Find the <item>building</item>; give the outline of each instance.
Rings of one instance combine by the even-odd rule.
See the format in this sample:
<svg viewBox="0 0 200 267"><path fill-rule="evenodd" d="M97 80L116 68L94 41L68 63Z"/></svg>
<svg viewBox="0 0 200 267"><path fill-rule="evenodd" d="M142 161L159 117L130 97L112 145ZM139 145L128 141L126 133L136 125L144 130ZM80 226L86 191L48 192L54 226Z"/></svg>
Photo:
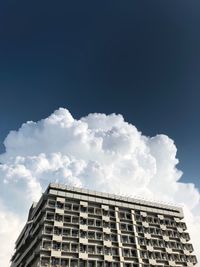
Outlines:
<svg viewBox="0 0 200 267"><path fill-rule="evenodd" d="M74 267L78 266L83 267L140 267L195 266L197 262L196 257L192 254L193 250L189 235L186 231L186 225L183 220L183 213L181 208L173 206L114 195L56 184L50 184L38 203L33 205L30 209L27 222L16 242L16 249L11 261L11 267L59 267L63 266Z"/></svg>

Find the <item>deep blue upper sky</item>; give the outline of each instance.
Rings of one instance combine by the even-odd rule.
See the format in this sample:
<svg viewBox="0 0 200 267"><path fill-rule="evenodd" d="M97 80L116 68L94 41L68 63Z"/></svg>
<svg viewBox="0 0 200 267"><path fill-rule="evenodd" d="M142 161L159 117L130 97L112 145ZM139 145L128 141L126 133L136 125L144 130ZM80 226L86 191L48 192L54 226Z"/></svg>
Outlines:
<svg viewBox="0 0 200 267"><path fill-rule="evenodd" d="M11 129L16 129L24 122L28 120L38 120L47 116L60 106L68 108L74 116L78 118L91 112L120 113L146 135L154 135L158 133L165 133L175 140L178 149L179 167L185 172L183 180L194 182L200 189L200 103L200 0L175 0L177 1L159 0L145 1L141 0L71 1L62 0L58 1L25 1L8 0L0 2L0 135L1 151L3 151L2 141Z"/></svg>

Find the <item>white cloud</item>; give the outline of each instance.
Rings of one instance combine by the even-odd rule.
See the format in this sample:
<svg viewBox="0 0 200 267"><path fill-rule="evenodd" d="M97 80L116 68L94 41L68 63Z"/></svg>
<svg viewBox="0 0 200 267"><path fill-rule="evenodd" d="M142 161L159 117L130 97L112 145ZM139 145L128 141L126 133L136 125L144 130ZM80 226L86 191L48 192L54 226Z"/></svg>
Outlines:
<svg viewBox="0 0 200 267"><path fill-rule="evenodd" d="M179 183L182 173L175 167L178 162L176 155L177 150L173 141L165 135L160 135L150 138L141 134L136 127L124 121L121 115L90 114L86 117L77 120L72 117L68 110L60 108L49 117L38 122L28 122L22 125L18 131L11 131L4 141L6 152L0 156L0 194L4 203L13 216L24 216L32 200L37 200L49 182L54 181L117 193L119 192L131 195L139 195L161 200L180 203L185 206L188 223L196 248L200 247L200 241L197 234L200 229L200 194L193 184Z"/></svg>
<svg viewBox="0 0 200 267"><path fill-rule="evenodd" d="M0 248L0 266L9 266L9 262L13 253L13 250L14 244L21 229L23 220L17 215L13 213L8 211L3 205L4 204L0 203L0 241L1 239Z"/></svg>

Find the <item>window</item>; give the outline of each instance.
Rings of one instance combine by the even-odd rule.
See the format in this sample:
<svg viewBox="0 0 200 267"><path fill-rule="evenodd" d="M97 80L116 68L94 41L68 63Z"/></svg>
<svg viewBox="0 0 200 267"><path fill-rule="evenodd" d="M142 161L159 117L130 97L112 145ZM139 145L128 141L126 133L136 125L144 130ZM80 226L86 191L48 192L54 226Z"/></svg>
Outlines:
<svg viewBox="0 0 200 267"><path fill-rule="evenodd" d="M74 204L73 207L74 212L75 211L79 211L79 205Z"/></svg>
<svg viewBox="0 0 200 267"><path fill-rule="evenodd" d="M113 241L117 241L117 235L111 235L111 240Z"/></svg>
<svg viewBox="0 0 200 267"><path fill-rule="evenodd" d="M70 234L70 229L63 229L63 235L68 236L70 236L71 232Z"/></svg>
<svg viewBox="0 0 200 267"><path fill-rule="evenodd" d="M96 225L97 227L101 227L101 221L97 220L96 221Z"/></svg>
<svg viewBox="0 0 200 267"><path fill-rule="evenodd" d="M116 248L112 248L112 255L117 256L118 254L118 249Z"/></svg>
<svg viewBox="0 0 200 267"><path fill-rule="evenodd" d="M57 235L61 235L62 230L60 229L62 228L59 228L55 227L54 230L54 234Z"/></svg>
<svg viewBox="0 0 200 267"><path fill-rule="evenodd" d="M80 232L80 237L82 238L86 238L87 236L87 232L82 230Z"/></svg>
<svg viewBox="0 0 200 267"><path fill-rule="evenodd" d="M62 221L63 217L60 215L56 214L55 219L57 221Z"/></svg>
<svg viewBox="0 0 200 267"><path fill-rule="evenodd" d="M86 261L80 260L79 263L80 267L86 267L87 265L86 266Z"/></svg>
<svg viewBox="0 0 200 267"><path fill-rule="evenodd" d="M78 224L79 222L79 218L78 217L74 217L73 215L72 220L73 225L74 224Z"/></svg>
<svg viewBox="0 0 200 267"><path fill-rule="evenodd" d="M96 237L98 240L102 240L102 234L100 233L96 233Z"/></svg>
<svg viewBox="0 0 200 267"><path fill-rule="evenodd" d="M104 247L104 252L106 255L110 255L111 253L111 248L108 247Z"/></svg>
<svg viewBox="0 0 200 267"><path fill-rule="evenodd" d="M127 229L128 227L128 231L133 231L133 226L129 224L128 225Z"/></svg>
<svg viewBox="0 0 200 267"><path fill-rule="evenodd" d="M137 257L137 251L132 249L131 250L131 257Z"/></svg>
<svg viewBox="0 0 200 267"><path fill-rule="evenodd" d="M82 218L80 218L80 224L85 225L86 225L86 219Z"/></svg>
<svg viewBox="0 0 200 267"><path fill-rule="evenodd" d="M129 249L123 249L123 253L124 257L129 257Z"/></svg>
<svg viewBox="0 0 200 267"><path fill-rule="evenodd" d="M67 203L66 205L65 203L65 209L67 210L71 210L72 206L72 205Z"/></svg>
<svg viewBox="0 0 200 267"><path fill-rule="evenodd" d="M128 236L124 235L121 236L122 243L128 243Z"/></svg>
<svg viewBox="0 0 200 267"><path fill-rule="evenodd" d="M62 259L61 260L61 266L66 266L64 267L68 266L68 260Z"/></svg>
<svg viewBox="0 0 200 267"><path fill-rule="evenodd" d="M103 227L108 228L109 227L109 223L104 221L103 222Z"/></svg>
<svg viewBox="0 0 200 267"><path fill-rule="evenodd" d="M60 250L61 246L61 244L57 242L53 242L53 249L56 250Z"/></svg>
<svg viewBox="0 0 200 267"><path fill-rule="evenodd" d="M72 229L72 236L74 237L78 237L78 230Z"/></svg>
<svg viewBox="0 0 200 267"><path fill-rule="evenodd" d="M94 208L90 207L88 207L88 213L94 214Z"/></svg>
<svg viewBox="0 0 200 267"><path fill-rule="evenodd" d="M96 213L97 215L101 215L101 209L96 208Z"/></svg>
<svg viewBox="0 0 200 267"><path fill-rule="evenodd" d="M59 259L57 258L52 258L52 264L51 262L52 266L60 265L59 264Z"/></svg>
<svg viewBox="0 0 200 267"><path fill-rule="evenodd" d="M99 260L97 263L97 267L103 267L103 262L99 262Z"/></svg>
<svg viewBox="0 0 200 267"><path fill-rule="evenodd" d="M41 265L44 266L48 265L49 263L49 258L42 258L41 261Z"/></svg>
<svg viewBox="0 0 200 267"><path fill-rule="evenodd" d="M78 251L78 245L76 244L71 244L71 251L75 252Z"/></svg>
<svg viewBox="0 0 200 267"><path fill-rule="evenodd" d="M88 267L95 267L95 262L93 261L89 261L88 263Z"/></svg>
<svg viewBox="0 0 200 267"><path fill-rule="evenodd" d="M52 234L52 228L50 227L45 227L45 233L50 234Z"/></svg>
<svg viewBox="0 0 200 267"><path fill-rule="evenodd" d="M77 260L72 259L71 262L70 266L73 267L78 267L78 264Z"/></svg>
<svg viewBox="0 0 200 267"><path fill-rule="evenodd" d="M93 246L89 245L88 248L88 253L90 253L94 254L95 252L95 246Z"/></svg>
<svg viewBox="0 0 200 267"><path fill-rule="evenodd" d="M81 212L85 212L83 213L87 212L87 208L82 206L81 207Z"/></svg>
<svg viewBox="0 0 200 267"><path fill-rule="evenodd" d="M112 222L110 224L110 228L116 229L116 223Z"/></svg>
<svg viewBox="0 0 200 267"><path fill-rule="evenodd" d="M69 243L63 243L62 246L62 250L67 251L69 251L70 247Z"/></svg>
<svg viewBox="0 0 200 267"><path fill-rule="evenodd" d="M80 244L80 252L85 253L86 251L86 245Z"/></svg>
<svg viewBox="0 0 200 267"><path fill-rule="evenodd" d="M114 211L111 211L109 212L111 217L115 217L115 215Z"/></svg>
<svg viewBox="0 0 200 267"><path fill-rule="evenodd" d="M103 248L99 246L97 246L97 253L99 254L103 254Z"/></svg>
<svg viewBox="0 0 200 267"><path fill-rule="evenodd" d="M88 239L95 239L95 232L88 232Z"/></svg>
<svg viewBox="0 0 200 267"><path fill-rule="evenodd" d="M88 219L88 224L89 226L93 226L94 224L94 220L92 219Z"/></svg>
<svg viewBox="0 0 200 267"><path fill-rule="evenodd" d="M63 209L64 205L64 204L58 201L57 202L57 208L62 209Z"/></svg>
<svg viewBox="0 0 200 267"><path fill-rule="evenodd" d="M122 230L126 230L126 224L120 224L121 231Z"/></svg>
<svg viewBox="0 0 200 267"><path fill-rule="evenodd" d="M64 216L64 222L70 223L71 221L71 216Z"/></svg>

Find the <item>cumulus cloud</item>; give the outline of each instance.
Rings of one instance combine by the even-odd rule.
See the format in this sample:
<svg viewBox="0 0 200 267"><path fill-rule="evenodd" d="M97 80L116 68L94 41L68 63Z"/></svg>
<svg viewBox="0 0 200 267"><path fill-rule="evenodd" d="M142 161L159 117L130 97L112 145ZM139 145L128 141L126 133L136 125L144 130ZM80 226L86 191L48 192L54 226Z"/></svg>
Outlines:
<svg viewBox="0 0 200 267"><path fill-rule="evenodd" d="M21 218L16 214L11 212L5 207L4 207L2 203L0 203L0 238L1 242L0 247L0 266L9 266L9 260L10 260L13 253L14 244L21 229L23 224L23 219Z"/></svg>
<svg viewBox="0 0 200 267"><path fill-rule="evenodd" d="M2 203L11 214L7 215L13 217L14 228L17 232L20 220L18 216L23 220L28 208L33 200L37 200L49 182L57 182L117 193L144 196L170 202L181 203L185 209L194 243L196 248L200 247L200 242L196 237L200 230L200 194L193 184L180 183L182 172L176 168L178 161L176 154L177 150L173 141L167 135L159 135L152 137L148 137L139 132L135 126L124 121L123 116L114 114L108 115L94 113L80 119L74 119L68 110L60 108L47 118L37 122L27 121L16 131L11 131L4 141L5 151L0 157L0 194ZM0 216L4 216L4 221L9 222L10 218L5 216L4 211L0 209ZM9 266L6 262L9 253L5 254L3 266ZM4 236L10 232L5 229Z"/></svg>

